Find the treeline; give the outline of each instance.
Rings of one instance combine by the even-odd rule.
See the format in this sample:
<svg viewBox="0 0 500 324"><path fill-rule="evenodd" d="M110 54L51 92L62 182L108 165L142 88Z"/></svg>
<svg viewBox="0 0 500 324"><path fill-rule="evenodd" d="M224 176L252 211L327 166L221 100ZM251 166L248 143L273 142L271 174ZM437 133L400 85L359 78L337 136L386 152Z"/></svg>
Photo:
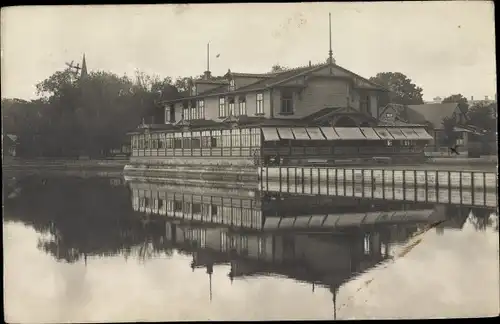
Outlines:
<svg viewBox="0 0 500 324"><path fill-rule="evenodd" d="M164 117L161 109L157 109L161 100L175 99L185 90L187 78L179 78L175 82L170 78L162 78L137 72L134 78L101 71L91 73L79 79L71 70L57 71L50 77L36 85L37 93L41 98L29 101L20 99L2 99L2 112L3 134L13 134L17 136L16 156L25 157L76 157L84 154L92 158L106 156L114 149L119 149L128 142L126 133L136 128L143 119L161 121Z"/></svg>
<svg viewBox="0 0 500 324"><path fill-rule="evenodd" d="M175 81L168 77L151 76L139 71L133 78L102 71L92 72L83 77L78 77L70 70L58 71L35 86L40 99L28 101L20 99L2 99L2 111L3 133L17 135L16 155L22 157L75 157L84 155L93 158L106 157L113 150L119 149L130 144L126 133L136 128L144 120L148 123L161 123L164 118L163 111L159 105L159 101L176 99L187 91L187 82L190 77L179 78ZM423 90L404 74L400 73L384 72L369 79L391 90L380 99L381 107L391 102L406 105L423 103ZM459 94L446 98L443 102L458 102L461 108L469 117L469 124L488 131L487 136L481 136L481 142L490 142L496 140L496 104L478 104L470 108L466 98ZM449 140L453 142L453 128L456 123L452 120L446 120L444 124ZM272 67L271 72L283 71L288 68L277 65Z"/></svg>

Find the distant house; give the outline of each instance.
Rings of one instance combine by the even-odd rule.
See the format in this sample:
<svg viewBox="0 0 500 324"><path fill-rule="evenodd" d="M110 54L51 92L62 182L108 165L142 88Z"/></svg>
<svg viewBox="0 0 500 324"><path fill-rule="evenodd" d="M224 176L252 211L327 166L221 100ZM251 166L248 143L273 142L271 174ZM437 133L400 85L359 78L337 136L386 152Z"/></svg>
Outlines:
<svg viewBox="0 0 500 324"><path fill-rule="evenodd" d="M450 145L446 140L446 136L443 123L445 119L451 118L455 119L457 126L453 129L457 132L456 140L457 150L461 156L468 154L469 148L469 134L476 134L478 131L466 125L468 120L467 112L461 110L458 103L429 103L431 104L409 105L405 105L391 104L382 109L379 118L382 121L397 123L400 122L415 124L419 124L427 126L429 132L434 139L427 147L426 152L428 156L442 156L457 155L450 149Z"/></svg>
<svg viewBox="0 0 500 324"><path fill-rule="evenodd" d="M18 136L11 134L2 135L2 157L5 156L16 156L16 148L18 144Z"/></svg>

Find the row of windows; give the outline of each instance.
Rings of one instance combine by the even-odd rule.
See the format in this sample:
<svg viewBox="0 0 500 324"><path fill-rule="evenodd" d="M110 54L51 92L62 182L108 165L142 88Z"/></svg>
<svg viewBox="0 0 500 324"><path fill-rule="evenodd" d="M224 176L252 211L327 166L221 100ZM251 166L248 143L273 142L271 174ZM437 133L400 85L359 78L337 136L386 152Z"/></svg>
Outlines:
<svg viewBox="0 0 500 324"><path fill-rule="evenodd" d="M224 97L220 97L219 100L219 117L237 116L239 115L243 116L248 114L247 113L246 101L245 97L239 97L239 98L238 102L236 107L236 105L234 97L231 97L227 98L227 105L226 102L226 98Z"/></svg>
<svg viewBox="0 0 500 324"><path fill-rule="evenodd" d="M235 148L244 147L248 148L261 146L261 137L259 129L233 129L231 130L216 130L197 132L171 133L155 133L136 135L132 135L132 149L187 149L210 148L217 148L221 147L228 148Z"/></svg>
<svg viewBox="0 0 500 324"><path fill-rule="evenodd" d="M242 207L236 207L220 206L212 204L202 203L196 203L187 201L175 200L167 200L155 198L134 196L133 201L133 208L135 211L148 212L171 216L178 216L178 217L218 223L230 225L234 225L252 228L260 228L262 221L262 216L261 211Z"/></svg>
<svg viewBox="0 0 500 324"><path fill-rule="evenodd" d="M247 110L246 99L244 96L240 96L237 101L234 97L219 97L219 109L218 113L219 117L224 118L230 116L243 116L248 114ZM184 101L182 108L182 119L186 120L205 119L205 104L204 100L193 101ZM282 93L280 109L280 113L287 114L291 114L294 112L293 103L294 103L293 96L293 92L287 92ZM256 93L256 108L255 112L257 115L264 114L264 99L262 93ZM171 123L175 122L175 113L173 107L165 107L165 123Z"/></svg>

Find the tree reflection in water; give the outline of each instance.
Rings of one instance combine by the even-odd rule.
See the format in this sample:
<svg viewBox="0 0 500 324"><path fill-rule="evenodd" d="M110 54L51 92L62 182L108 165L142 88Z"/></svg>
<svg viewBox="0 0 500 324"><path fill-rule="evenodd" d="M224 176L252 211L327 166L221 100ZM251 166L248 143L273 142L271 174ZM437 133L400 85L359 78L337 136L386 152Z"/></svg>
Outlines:
<svg viewBox="0 0 500 324"><path fill-rule="evenodd" d="M44 182L42 178L32 176L16 182L16 186L22 189L21 194L14 199L6 199L4 209L5 213L4 217L5 221L18 221L32 227L42 235L39 239L37 245L39 249L53 256L57 260L71 263L79 261L86 256L107 256L121 254L126 258L134 256L141 262L161 254L171 254L172 250L165 247L162 238L161 227L155 226L155 217L141 217L140 213L135 212L131 209L129 188L124 186L119 187L110 185L109 179L101 178L86 179L63 177L56 177Z"/></svg>

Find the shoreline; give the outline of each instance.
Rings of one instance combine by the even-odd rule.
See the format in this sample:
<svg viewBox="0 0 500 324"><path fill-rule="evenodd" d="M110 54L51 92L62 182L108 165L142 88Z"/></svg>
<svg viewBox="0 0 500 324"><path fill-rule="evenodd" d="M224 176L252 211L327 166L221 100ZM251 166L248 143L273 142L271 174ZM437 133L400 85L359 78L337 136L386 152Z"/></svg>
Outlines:
<svg viewBox="0 0 500 324"><path fill-rule="evenodd" d="M2 164L2 172L17 172L38 173L42 171L58 171L62 172L75 171L86 172L84 171L105 172L110 172L123 174L127 174L126 166L134 164L130 160L118 159L114 160L112 159L106 160L102 159L96 160L79 160L57 159L23 159L8 157L3 159ZM368 169L390 169L423 170L454 171L462 170L473 171L497 171L498 161L497 156L489 156L481 158L435 158L422 164L407 165L387 164L361 165L347 165L337 166L340 168L348 168L352 167ZM189 169L189 166L184 165L178 166L182 169ZM153 173L161 172L162 167L157 170L152 169ZM221 170L226 168L220 167Z"/></svg>

